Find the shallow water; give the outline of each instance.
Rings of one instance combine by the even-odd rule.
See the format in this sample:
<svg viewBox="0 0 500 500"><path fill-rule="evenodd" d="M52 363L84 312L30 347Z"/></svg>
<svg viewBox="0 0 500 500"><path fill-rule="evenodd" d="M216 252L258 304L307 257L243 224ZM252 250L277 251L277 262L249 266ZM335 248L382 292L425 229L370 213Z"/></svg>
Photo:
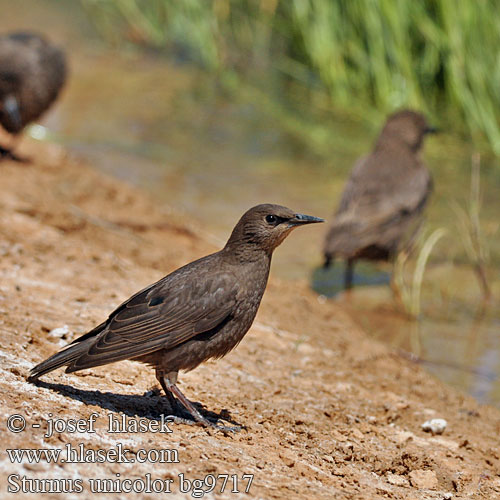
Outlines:
<svg viewBox="0 0 500 500"><path fill-rule="evenodd" d="M330 218L349 170L358 156L369 151L380 124L366 125L340 119L332 125L332 155L327 160L314 157L252 98L229 98L202 72L182 62L165 60L153 54L145 55L129 48L110 49L101 42L76 2L63 4L54 1L26 0L15 2L0 0L2 11L1 30L41 27L66 46L71 60L71 78L61 100L44 121L51 134L50 139L62 142L72 151L87 158L100 169L148 190L161 202L171 205L201 221L217 240L223 242L240 214L250 206L263 202L281 203L302 212ZM351 312L356 321L370 334L406 351L418 352L428 369L444 380L469 392L481 401L500 405L500 312L498 302L483 306L477 280L465 256L452 201L464 206L469 195L471 146L446 136L429 138L425 156L434 176L435 192L428 211L428 228L445 227L450 232L434 249L424 277L420 321L408 321L395 301L388 286L390 267L362 264L357 267L357 286L350 295L341 294L342 268L337 265L328 273L320 269L322 239L326 228L319 226L297 231L277 250L273 265L273 274L284 279L307 279L318 293L327 296ZM496 295L500 296L500 162L496 159L482 160L483 205L481 218L491 257L488 274Z"/></svg>

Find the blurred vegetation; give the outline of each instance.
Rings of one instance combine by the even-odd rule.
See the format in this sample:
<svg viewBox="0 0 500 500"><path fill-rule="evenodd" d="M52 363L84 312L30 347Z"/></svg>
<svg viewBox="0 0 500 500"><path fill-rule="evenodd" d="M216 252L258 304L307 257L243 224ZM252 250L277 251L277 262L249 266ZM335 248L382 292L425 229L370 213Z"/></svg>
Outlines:
<svg viewBox="0 0 500 500"><path fill-rule="evenodd" d="M288 120L290 127L318 145L330 139L316 119L313 127L297 118L297 103L303 103L304 109L325 114L342 111L356 117L379 117L395 109L407 106L424 111L442 127L468 134L480 141L485 139L496 154L500 154L500 125L497 111L500 107L500 24L497 0L480 0L468 2L455 0L81 0L95 23L110 40L121 44L125 40L136 44L174 52L177 56L198 62L215 75L228 89L255 93L270 110Z"/></svg>
<svg viewBox="0 0 500 500"><path fill-rule="evenodd" d="M492 295L487 269L489 262L490 254L488 244L481 226L481 210L482 204L480 184L480 157L479 153L475 153L472 158L471 178L470 187L470 194L465 207L456 202L451 205L456 212L457 227L460 240L464 246L467 255L473 267L478 278L484 301L491 299Z"/></svg>
<svg viewBox="0 0 500 500"><path fill-rule="evenodd" d="M405 267L407 263L409 255L405 252L400 252L396 259L393 279L396 293L399 297L405 311L410 319L416 320L420 317L422 308L421 303L422 286L424 274L429 257L435 245L448 231L444 228L438 228L432 232L429 236L420 235L418 243L419 248L415 265L412 274L411 285L405 281Z"/></svg>

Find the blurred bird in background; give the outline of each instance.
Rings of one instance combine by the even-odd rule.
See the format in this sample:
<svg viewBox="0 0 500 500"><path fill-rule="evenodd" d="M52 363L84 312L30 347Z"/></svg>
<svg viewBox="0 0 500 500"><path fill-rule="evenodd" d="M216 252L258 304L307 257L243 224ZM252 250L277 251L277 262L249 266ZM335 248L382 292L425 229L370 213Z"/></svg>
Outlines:
<svg viewBox="0 0 500 500"><path fill-rule="evenodd" d="M389 116L371 154L360 159L353 168L342 195L340 203L333 220L327 232L324 244L324 266L328 269L333 259L340 258L346 261L344 280L344 289L352 288L354 265L357 259L380 260L388 260L394 257L399 251L409 247L414 239L422 222L422 213L432 191L432 179L430 173L420 156L424 138L427 134L436 132L436 128L430 127L422 114L407 109Z"/></svg>
<svg viewBox="0 0 500 500"><path fill-rule="evenodd" d="M17 32L0 36L0 123L7 132L16 136L21 132L26 125L40 117L50 106L55 100L64 84L67 73L66 59L63 51L48 41L41 35L29 32ZM10 147L0 146L0 157L9 157L13 159L18 159L13 152L14 147L11 143Z"/></svg>

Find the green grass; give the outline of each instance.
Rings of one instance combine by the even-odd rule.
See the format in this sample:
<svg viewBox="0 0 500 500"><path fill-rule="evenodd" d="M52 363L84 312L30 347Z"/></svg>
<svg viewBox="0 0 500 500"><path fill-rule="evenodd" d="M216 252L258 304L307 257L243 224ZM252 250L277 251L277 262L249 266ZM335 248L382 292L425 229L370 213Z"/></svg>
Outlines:
<svg viewBox="0 0 500 500"><path fill-rule="evenodd" d="M233 86L252 85L264 91L285 110L290 110L298 95L306 108L317 108L319 112L344 110L361 117L386 114L396 108L413 107L428 113L439 126L467 134L481 142L485 139L496 154L500 154L500 127L497 111L500 107L500 22L497 0L462 1L458 0L96 0L82 0L95 23L108 38L116 43L128 42L177 52L199 64Z"/></svg>

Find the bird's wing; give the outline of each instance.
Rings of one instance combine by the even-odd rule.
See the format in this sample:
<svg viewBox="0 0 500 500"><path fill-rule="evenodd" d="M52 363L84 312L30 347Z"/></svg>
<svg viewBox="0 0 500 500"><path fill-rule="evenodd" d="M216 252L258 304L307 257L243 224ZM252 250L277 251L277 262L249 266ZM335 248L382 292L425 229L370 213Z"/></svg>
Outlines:
<svg viewBox="0 0 500 500"><path fill-rule="evenodd" d="M352 169L343 191L337 212L337 214L347 211L352 203L362 196L362 188L359 184L363 182L364 167L365 163L370 160L368 155L358 160Z"/></svg>
<svg viewBox="0 0 500 500"><path fill-rule="evenodd" d="M162 348L171 348L199 334L212 330L225 321L234 309L238 290L237 281L232 273L203 273L200 268L200 273L186 275L182 272L170 275L135 295L111 314L107 321L88 334L76 340L76 344L95 337L88 350L68 367L69 372L144 355Z"/></svg>
<svg viewBox="0 0 500 500"><path fill-rule="evenodd" d="M344 213L351 213L353 217L384 218L400 212L412 212L418 209L425 202L432 186L430 174L427 169L422 167L416 158L405 155L396 155L383 151L361 159L354 167L343 192L337 215Z"/></svg>

